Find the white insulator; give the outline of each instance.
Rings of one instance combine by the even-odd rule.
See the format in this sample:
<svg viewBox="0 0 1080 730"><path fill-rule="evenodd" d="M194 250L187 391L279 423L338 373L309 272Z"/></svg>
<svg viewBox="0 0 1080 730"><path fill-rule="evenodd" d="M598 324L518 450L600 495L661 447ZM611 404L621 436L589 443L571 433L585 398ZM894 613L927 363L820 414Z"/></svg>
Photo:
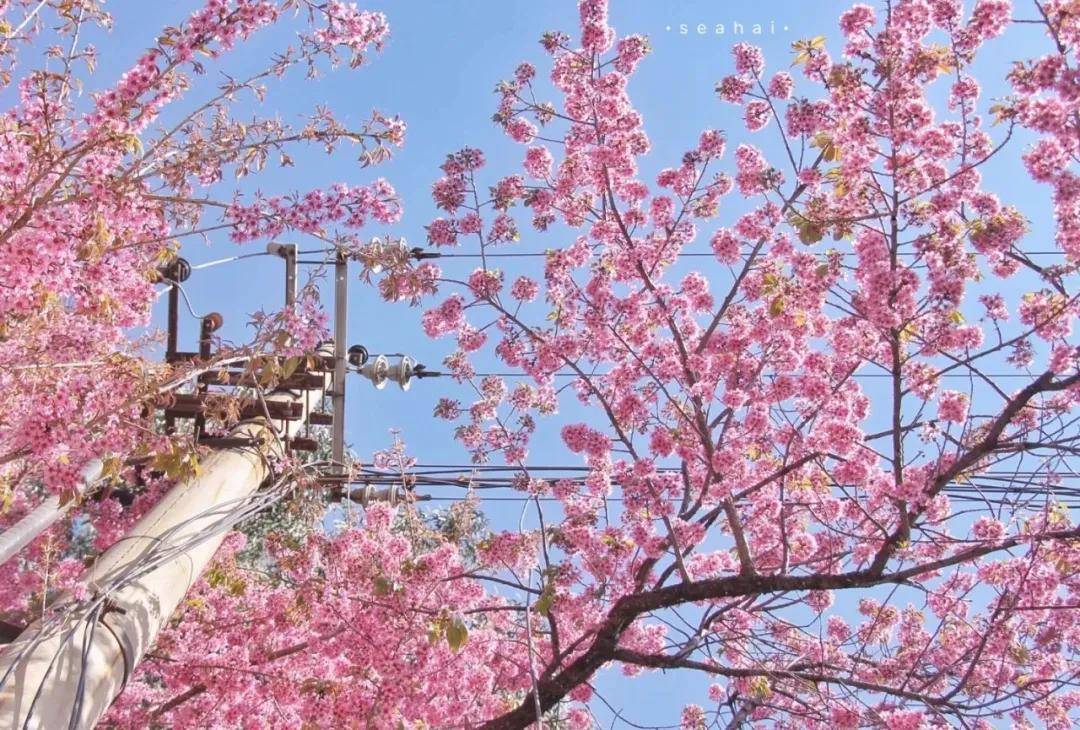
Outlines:
<svg viewBox="0 0 1080 730"><path fill-rule="evenodd" d="M405 498L403 488L398 485L392 485L380 488L369 484L348 491L348 499L365 507L374 502L384 502L394 506Z"/></svg>
<svg viewBox="0 0 1080 730"><path fill-rule="evenodd" d="M391 367L388 377L399 385L402 390L406 391L410 388L412 379L415 373L415 362L407 356L403 355L401 359L398 363Z"/></svg>
<svg viewBox="0 0 1080 730"><path fill-rule="evenodd" d="M385 387L387 380L390 376L390 363L384 355L380 355L370 360L359 369L361 374L372 382L376 389L381 389Z"/></svg>

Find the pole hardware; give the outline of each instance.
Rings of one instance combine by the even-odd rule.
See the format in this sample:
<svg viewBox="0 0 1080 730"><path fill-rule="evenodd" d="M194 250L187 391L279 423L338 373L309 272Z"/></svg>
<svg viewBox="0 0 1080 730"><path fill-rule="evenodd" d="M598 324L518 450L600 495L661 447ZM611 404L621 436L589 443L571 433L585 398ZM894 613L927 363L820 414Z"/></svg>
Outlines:
<svg viewBox="0 0 1080 730"><path fill-rule="evenodd" d="M362 345L353 345L348 348L347 357L349 364L356 368L362 367L369 360L369 353L366 347Z"/></svg>
<svg viewBox="0 0 1080 730"><path fill-rule="evenodd" d="M165 264L157 268L157 280L162 281L167 280L172 282L181 283L185 281L190 277L192 270L190 263L185 259L181 257L175 257Z"/></svg>
<svg viewBox="0 0 1080 730"><path fill-rule="evenodd" d="M414 377L421 379L444 376L442 372L429 370L422 364L416 364L414 368Z"/></svg>
<svg viewBox="0 0 1080 730"><path fill-rule="evenodd" d="M389 357L385 355L379 355L373 358L366 358L362 364L356 367L356 371L361 375L371 381L375 388L380 390L384 388L388 382L396 382L403 391L407 391L411 386L413 379L421 379L439 376L443 373L428 370L423 364L419 364L408 355L391 355L400 358L396 363L391 364Z"/></svg>
<svg viewBox="0 0 1080 730"><path fill-rule="evenodd" d="M223 325L223 318L221 314L216 312L212 312L202 318L200 328L199 351L199 359L205 362L210 360L212 356L213 340L212 335ZM205 429L205 413L201 410L195 414L194 429L194 437L197 442L203 437ZM208 389L206 383L199 383L196 387L196 393L204 396Z"/></svg>
<svg viewBox="0 0 1080 730"><path fill-rule="evenodd" d="M295 304L297 293L297 245L271 241L266 248L267 253L284 259L286 268L285 277L285 301L287 307L291 307Z"/></svg>
<svg viewBox="0 0 1080 730"><path fill-rule="evenodd" d="M410 488L397 484L384 487L377 487L371 484L357 485L345 484L335 489L335 497L342 499L348 499L364 507L374 502L383 502L393 506L401 503L430 500L430 495L417 495Z"/></svg>
<svg viewBox="0 0 1080 730"><path fill-rule="evenodd" d="M442 254L439 252L427 251L420 247L413 247L409 252L412 258L419 260L432 259L441 258Z"/></svg>
<svg viewBox="0 0 1080 730"><path fill-rule="evenodd" d="M405 392L409 389L415 373L415 362L407 356L403 355L397 363L392 365L386 355L379 355L373 359L369 360L357 370L361 375L371 381L375 388L380 390L384 388L388 382L396 382Z"/></svg>

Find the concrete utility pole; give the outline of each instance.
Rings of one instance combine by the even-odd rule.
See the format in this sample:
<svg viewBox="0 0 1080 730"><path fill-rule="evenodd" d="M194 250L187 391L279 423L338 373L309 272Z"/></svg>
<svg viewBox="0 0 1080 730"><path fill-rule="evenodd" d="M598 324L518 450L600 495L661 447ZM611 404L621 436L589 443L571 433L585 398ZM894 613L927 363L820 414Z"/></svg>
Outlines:
<svg viewBox="0 0 1080 730"><path fill-rule="evenodd" d="M348 259L343 251L338 251L334 268L334 340L335 344L333 353L334 373L332 400L332 409L333 417L331 446L335 472L344 475L344 449L346 351L347 325Z"/></svg>
<svg viewBox="0 0 1080 730"><path fill-rule="evenodd" d="M212 453L201 465L201 473L178 484L134 526L128 535L103 553L83 577L91 591L103 591L117 581L95 623L72 615L86 612L62 611L48 623L32 625L0 655L0 729L92 728L121 690L158 634L215 553L226 534L232 512L252 496L270 474L268 459L280 455L282 448L270 422L260 417L236 426L229 438L264 445L223 448ZM287 422L278 433L281 438L295 436L308 418L308 407L320 403L331 383L330 373L322 373L322 385L305 390L278 390L267 396L266 401L301 405L302 418ZM160 560L157 566L132 578L117 580L145 567L148 560ZM326 358L333 350L324 347L319 354ZM344 382L332 384L343 392Z"/></svg>
<svg viewBox="0 0 1080 730"><path fill-rule="evenodd" d="M0 564L4 563L63 517L75 503L74 498L62 503L59 496L53 495L43 500L38 506L19 521L0 534ZM100 459L94 459L84 469L81 475L82 484L80 490L82 492L99 480L104 465Z"/></svg>

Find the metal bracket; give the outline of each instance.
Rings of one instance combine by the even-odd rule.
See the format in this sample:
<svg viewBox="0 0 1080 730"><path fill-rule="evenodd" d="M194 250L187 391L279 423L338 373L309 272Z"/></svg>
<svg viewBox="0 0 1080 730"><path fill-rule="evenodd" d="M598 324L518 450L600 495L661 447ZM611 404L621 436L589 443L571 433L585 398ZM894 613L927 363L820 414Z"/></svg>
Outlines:
<svg viewBox="0 0 1080 730"><path fill-rule="evenodd" d="M297 245L271 242L267 246L267 253L279 256L285 260L285 301L286 307L291 308L295 303L297 295Z"/></svg>

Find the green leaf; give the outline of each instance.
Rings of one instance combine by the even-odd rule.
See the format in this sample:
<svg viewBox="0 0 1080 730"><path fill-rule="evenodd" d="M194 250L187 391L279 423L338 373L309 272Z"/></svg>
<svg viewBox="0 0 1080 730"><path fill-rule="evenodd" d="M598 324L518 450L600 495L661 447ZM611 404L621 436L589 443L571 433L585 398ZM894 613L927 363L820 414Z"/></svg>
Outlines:
<svg viewBox="0 0 1080 730"><path fill-rule="evenodd" d="M534 610L541 615L548 616L552 606L554 598L554 583L548 582L544 587L539 597L533 605Z"/></svg>
<svg viewBox="0 0 1080 730"><path fill-rule="evenodd" d="M824 49L826 41L825 36L817 36L811 39L795 41L792 45L792 50L796 54L792 65L798 65L803 64L810 60L814 52L820 50Z"/></svg>
<svg viewBox="0 0 1080 730"><path fill-rule="evenodd" d="M823 237L823 232L820 226L808 223L799 227L798 233L800 241L804 244L808 245L819 242Z"/></svg>
<svg viewBox="0 0 1080 730"><path fill-rule="evenodd" d="M756 699L762 700L768 698L772 693L771 685L767 677L756 677L750 681L750 695Z"/></svg>
<svg viewBox="0 0 1080 730"><path fill-rule="evenodd" d="M377 596L386 596L390 594L393 588L391 582L383 576L378 576L373 579L373 585L374 591Z"/></svg>
<svg viewBox="0 0 1080 730"><path fill-rule="evenodd" d="M468 629L461 617L455 616L446 628L446 638L449 646L455 652L461 648L466 642L468 638Z"/></svg>
<svg viewBox="0 0 1080 730"><path fill-rule="evenodd" d="M301 358L297 356L287 357L282 368L282 378L284 379L288 378L294 374L300 365Z"/></svg>

